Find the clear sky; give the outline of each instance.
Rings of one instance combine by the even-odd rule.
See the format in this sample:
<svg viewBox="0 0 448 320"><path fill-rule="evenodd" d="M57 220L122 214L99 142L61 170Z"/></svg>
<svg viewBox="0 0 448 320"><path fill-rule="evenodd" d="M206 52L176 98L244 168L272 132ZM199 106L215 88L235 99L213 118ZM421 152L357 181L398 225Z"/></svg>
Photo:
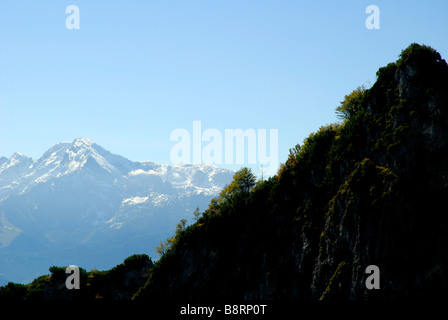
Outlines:
<svg viewBox="0 0 448 320"><path fill-rule="evenodd" d="M448 59L448 1L378 0L305 1L293 0L140 0L117 1L95 0L28 0L0 0L0 155L9 157L16 150L36 159L54 144L80 137L89 138L110 151L124 156L134 161L152 160L160 163L170 163L170 151L175 143L170 140L171 131L181 127L192 133L193 121L201 121L202 129L214 128L224 133L224 129L278 129L278 154L280 162L284 162L290 149L323 125L337 121L334 110L344 96L360 85L368 87L374 83L377 69L398 58L398 54L412 42L430 45ZM380 30L366 29L366 7L372 4L380 8ZM66 7L75 4L80 10L80 30L66 28Z"/></svg>

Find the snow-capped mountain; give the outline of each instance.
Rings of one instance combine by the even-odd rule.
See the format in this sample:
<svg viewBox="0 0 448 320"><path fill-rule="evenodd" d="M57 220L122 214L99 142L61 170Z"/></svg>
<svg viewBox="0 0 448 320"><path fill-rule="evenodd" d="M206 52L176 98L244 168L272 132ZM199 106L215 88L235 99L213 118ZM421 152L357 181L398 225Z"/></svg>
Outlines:
<svg viewBox="0 0 448 320"><path fill-rule="evenodd" d="M206 209L209 203L233 177L233 171L208 165L169 165L150 162L133 162L121 156L113 154L88 139L78 138L71 142L62 142L49 149L36 161L20 153L14 153L10 158L0 157L0 285L7 281L28 282L37 275L46 273L49 266L74 264L87 268L109 268L133 253L145 252L154 257L154 247L173 234L176 224L183 218L191 220L194 208Z"/></svg>

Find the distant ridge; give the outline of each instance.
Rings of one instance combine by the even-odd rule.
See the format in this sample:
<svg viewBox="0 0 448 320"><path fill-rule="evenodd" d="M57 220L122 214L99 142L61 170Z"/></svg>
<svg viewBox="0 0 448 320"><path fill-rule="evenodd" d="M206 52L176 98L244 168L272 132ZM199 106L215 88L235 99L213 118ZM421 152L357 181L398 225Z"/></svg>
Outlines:
<svg viewBox="0 0 448 320"><path fill-rule="evenodd" d="M81 264L99 268L112 267L137 249L150 255L154 255L154 247L173 231L178 221L184 218L191 220L193 211L197 207L205 208L209 202L233 177L232 171L208 165L174 165L158 164L150 161L134 162L106 150L88 138L77 138L70 142L61 142L51 147L35 161L19 152L13 153L10 158L0 157L0 286L5 281L31 281L34 276L48 270L48 258L55 264L66 262L70 264Z"/></svg>

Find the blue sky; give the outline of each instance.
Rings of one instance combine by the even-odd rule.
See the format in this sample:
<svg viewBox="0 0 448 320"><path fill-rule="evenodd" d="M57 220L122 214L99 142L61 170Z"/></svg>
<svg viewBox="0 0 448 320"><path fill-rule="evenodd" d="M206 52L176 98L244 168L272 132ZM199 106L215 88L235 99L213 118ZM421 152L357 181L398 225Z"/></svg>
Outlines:
<svg viewBox="0 0 448 320"><path fill-rule="evenodd" d="M400 52L412 42L430 45L440 52L444 58L448 58L448 1L376 0L307 1L289 0L228 0L104 1L96 0L12 1L0 0L0 155L9 157L16 150L36 159L54 144L80 137L90 138L110 151L136 161L150 160L170 164L170 151L175 143L170 140L170 133L179 127L192 132L193 121L200 120L203 129L214 128L224 133L224 129L278 129L279 162L284 162L291 148L323 125L337 121L334 110L344 96L360 85L369 86L374 83L377 69L396 60ZM368 30L365 25L367 6L373 4L380 8L380 30ZM65 7L74 4L80 9L80 30L67 30Z"/></svg>

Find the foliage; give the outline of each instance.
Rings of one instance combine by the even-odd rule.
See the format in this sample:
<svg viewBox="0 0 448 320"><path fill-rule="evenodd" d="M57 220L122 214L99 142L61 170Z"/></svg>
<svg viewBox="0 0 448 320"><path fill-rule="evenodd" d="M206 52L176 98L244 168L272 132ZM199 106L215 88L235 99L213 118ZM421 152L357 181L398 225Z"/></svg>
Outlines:
<svg viewBox="0 0 448 320"><path fill-rule="evenodd" d="M10 281L7 285L0 287L0 301L4 302L7 301L21 301L25 300L25 297L28 291L27 286L23 284L14 283Z"/></svg>
<svg viewBox="0 0 448 320"><path fill-rule="evenodd" d="M146 279L148 270L153 264L151 259L145 254L135 254L123 260L124 262L109 270L104 271L100 271L93 269L89 272L80 267L80 280L81 288L78 290L69 290L65 288L65 282L68 276L65 272L66 267L52 266L49 269L51 274L38 277L29 284L8 283L7 285L0 287L0 301L37 301L58 299L59 300L95 300L99 299L114 300L119 300L123 299L130 300L132 296L143 284Z"/></svg>
<svg viewBox="0 0 448 320"><path fill-rule="evenodd" d="M224 188L221 192L218 199L218 203L222 203L236 196L247 195L255 185L256 181L256 178L251 169L244 167L236 172L231 183Z"/></svg>
<svg viewBox="0 0 448 320"><path fill-rule="evenodd" d="M196 222L199 218L200 218L201 214L199 207L195 207L197 208L193 211L193 214Z"/></svg>
<svg viewBox="0 0 448 320"><path fill-rule="evenodd" d="M439 62L443 61L440 54L436 50L429 46L417 44L418 43L413 43L402 51L399 56L400 59L397 61L397 65L399 68L411 62L416 63L424 61L432 61Z"/></svg>
<svg viewBox="0 0 448 320"><path fill-rule="evenodd" d="M161 256L165 255L176 243L181 233L186 229L187 221L186 219L181 219L179 223L177 225L175 230L175 234L174 236L169 238L164 242L160 242L160 244L155 248L155 252L159 254Z"/></svg>
<svg viewBox="0 0 448 320"><path fill-rule="evenodd" d="M167 243L168 242L163 242L161 241L158 246L155 247L155 252L161 256L162 256L168 251L169 247Z"/></svg>
<svg viewBox="0 0 448 320"><path fill-rule="evenodd" d="M336 112L339 119L347 119L353 116L357 112L358 112L361 107L366 92L366 88L362 85L363 86L359 86L348 95L345 95L344 99L341 103L341 105L336 108Z"/></svg>
<svg viewBox="0 0 448 320"><path fill-rule="evenodd" d="M147 254L135 254L125 259L123 263L126 268L131 269L139 269L144 267L149 264L151 260Z"/></svg>

